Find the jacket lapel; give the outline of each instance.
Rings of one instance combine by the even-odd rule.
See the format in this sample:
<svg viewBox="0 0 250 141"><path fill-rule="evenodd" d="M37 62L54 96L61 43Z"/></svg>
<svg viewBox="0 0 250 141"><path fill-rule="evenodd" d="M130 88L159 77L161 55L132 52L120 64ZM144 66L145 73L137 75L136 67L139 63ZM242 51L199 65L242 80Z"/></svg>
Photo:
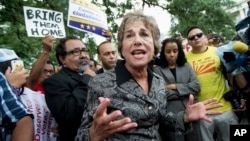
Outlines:
<svg viewBox="0 0 250 141"><path fill-rule="evenodd" d="M80 81L82 77L79 73L72 71L65 67L63 67L62 71L63 71L70 77L74 80L76 81Z"/></svg>
<svg viewBox="0 0 250 141"><path fill-rule="evenodd" d="M165 69L161 69L161 70L163 74L164 79L168 85L169 82L170 83L176 83L175 79L172 73L169 69L170 68L163 68Z"/></svg>

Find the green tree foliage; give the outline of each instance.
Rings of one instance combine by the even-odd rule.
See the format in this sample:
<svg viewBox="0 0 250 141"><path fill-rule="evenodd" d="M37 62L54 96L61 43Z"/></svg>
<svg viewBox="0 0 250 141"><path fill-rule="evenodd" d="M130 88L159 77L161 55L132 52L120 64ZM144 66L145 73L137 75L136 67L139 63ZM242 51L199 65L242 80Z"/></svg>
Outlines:
<svg viewBox="0 0 250 141"><path fill-rule="evenodd" d="M234 2L230 0L191 0L193 1L185 0L173 0L167 5L167 9L169 13L173 15L172 20L171 32L172 36L177 31L181 33L185 36L186 35L186 31L188 27L195 25L201 26L206 31L211 30L220 34L228 40L232 39L235 33L235 22L234 24L235 15L229 14L225 9L233 6Z"/></svg>
<svg viewBox="0 0 250 141"><path fill-rule="evenodd" d="M125 0L92 0L91 2L98 6L107 14L107 18L109 29L113 34L113 39L116 40L116 34L118 29L117 20L121 19L125 13L134 9L142 9L146 6L151 7L160 7L164 10L168 11L172 16L171 35L172 35L177 31L185 35L186 28L193 25L200 25L206 29L211 29L230 39L234 33L234 21L233 23L234 16L229 14L225 11L225 7L231 7L233 3L231 0L166 0ZM64 15L64 19L66 34L68 36L74 35L85 39L87 45L90 49L91 58L96 52L96 44L93 38L84 32L73 29L66 26L69 0L0 0L0 46L14 49L20 57L24 60L26 65L29 66L35 61L42 48L41 44L42 38L27 37L27 34L25 28L25 24L23 10L23 6L28 6L53 10L62 12ZM55 54L54 51L49 58L56 63ZM55 45L58 41L58 38L55 43ZM162 21L167 23L169 21Z"/></svg>
<svg viewBox="0 0 250 141"><path fill-rule="evenodd" d="M92 2L100 7L106 13L107 17L107 21L109 26L109 29L113 34L117 33L118 27L117 23L116 21L124 16L124 15L127 11L132 9L134 5L133 5L135 1L133 0L125 0L121 2L117 2L117 0L92 0ZM113 35L113 38L116 39L116 36Z"/></svg>
<svg viewBox="0 0 250 141"><path fill-rule="evenodd" d="M31 67L32 63L35 61L42 49L41 41L42 43L42 38L28 37L25 28L25 21L23 11L23 6L28 6L47 9L63 12L64 18L64 23L66 26L67 22L68 4L69 0L61 0L56 2L49 0L16 0L2 0L0 4L1 5L0 14L0 37L1 35L0 42L1 47L9 48L15 50L19 57L23 59L27 67ZM96 45L92 38L83 32L65 26L66 36L77 36L81 38L87 38L87 44L90 49L90 53L92 56L95 52ZM55 63L57 63L54 50L50 56L50 59ZM56 44L59 39L55 40L55 46Z"/></svg>

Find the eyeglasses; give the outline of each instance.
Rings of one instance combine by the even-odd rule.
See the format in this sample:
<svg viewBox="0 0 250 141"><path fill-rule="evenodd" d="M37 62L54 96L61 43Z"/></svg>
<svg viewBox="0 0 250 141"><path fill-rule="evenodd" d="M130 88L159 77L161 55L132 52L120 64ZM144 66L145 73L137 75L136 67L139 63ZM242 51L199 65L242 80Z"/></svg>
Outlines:
<svg viewBox="0 0 250 141"><path fill-rule="evenodd" d="M86 54L90 51L86 48L81 48L83 49L76 49L66 52L66 55L71 55L72 54L76 56L79 56L82 52Z"/></svg>
<svg viewBox="0 0 250 141"><path fill-rule="evenodd" d="M203 33L198 33L194 35L188 37L188 40L192 40L191 41L195 39L196 35L199 39L200 38L203 36Z"/></svg>

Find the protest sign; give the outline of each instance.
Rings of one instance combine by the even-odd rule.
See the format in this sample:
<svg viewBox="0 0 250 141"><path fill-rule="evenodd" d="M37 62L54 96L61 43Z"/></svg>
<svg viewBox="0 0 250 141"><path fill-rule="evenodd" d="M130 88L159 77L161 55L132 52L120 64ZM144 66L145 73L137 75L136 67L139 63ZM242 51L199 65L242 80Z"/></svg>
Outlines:
<svg viewBox="0 0 250 141"><path fill-rule="evenodd" d="M85 1L86 0L71 0L69 1L68 18L68 27L87 32L96 34L102 36L104 36L103 30L108 29L107 23L107 19L106 14L102 11L95 5Z"/></svg>
<svg viewBox="0 0 250 141"><path fill-rule="evenodd" d="M34 117L33 122L34 120L34 141L56 141L57 139L51 131L51 128L56 126L57 124L54 118L49 110L45 101L45 95L39 93L31 90L31 89L25 87L24 90L23 94L19 96L28 109L29 112L33 113Z"/></svg>
<svg viewBox="0 0 250 141"><path fill-rule="evenodd" d="M46 35L52 35L56 38L64 38L65 36L65 32L63 20L63 13L61 12L54 11L45 9L23 6L24 13L25 19L26 30L29 37L43 37Z"/></svg>

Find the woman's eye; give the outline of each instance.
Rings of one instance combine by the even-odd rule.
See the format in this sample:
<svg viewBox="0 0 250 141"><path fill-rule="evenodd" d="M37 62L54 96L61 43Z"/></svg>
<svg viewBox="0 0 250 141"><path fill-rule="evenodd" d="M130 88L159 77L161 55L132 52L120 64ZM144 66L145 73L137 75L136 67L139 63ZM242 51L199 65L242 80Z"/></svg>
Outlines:
<svg viewBox="0 0 250 141"><path fill-rule="evenodd" d="M126 37L127 38L131 38L133 36L131 34L127 34Z"/></svg>
<svg viewBox="0 0 250 141"><path fill-rule="evenodd" d="M179 51L177 50L172 51L175 53L176 53Z"/></svg>
<svg viewBox="0 0 250 141"><path fill-rule="evenodd" d="M148 34L146 33L142 33L142 36L148 36Z"/></svg>

